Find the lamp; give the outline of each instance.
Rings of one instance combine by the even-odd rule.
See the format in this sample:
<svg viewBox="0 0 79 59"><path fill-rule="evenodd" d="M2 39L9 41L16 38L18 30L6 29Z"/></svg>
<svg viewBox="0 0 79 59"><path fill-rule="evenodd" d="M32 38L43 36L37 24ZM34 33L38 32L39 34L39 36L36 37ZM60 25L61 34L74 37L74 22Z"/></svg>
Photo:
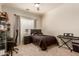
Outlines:
<svg viewBox="0 0 79 59"><path fill-rule="evenodd" d="M39 11L40 10L39 5L40 7L40 3L34 3L34 7L38 9L36 10Z"/></svg>

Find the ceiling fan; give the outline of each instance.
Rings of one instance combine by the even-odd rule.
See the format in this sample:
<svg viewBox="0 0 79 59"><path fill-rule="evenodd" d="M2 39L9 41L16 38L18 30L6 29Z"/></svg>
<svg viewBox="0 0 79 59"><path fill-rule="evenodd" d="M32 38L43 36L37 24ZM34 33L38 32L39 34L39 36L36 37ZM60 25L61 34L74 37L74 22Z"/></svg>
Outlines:
<svg viewBox="0 0 79 59"><path fill-rule="evenodd" d="M34 6L37 10L38 12L40 9L40 3L34 3Z"/></svg>

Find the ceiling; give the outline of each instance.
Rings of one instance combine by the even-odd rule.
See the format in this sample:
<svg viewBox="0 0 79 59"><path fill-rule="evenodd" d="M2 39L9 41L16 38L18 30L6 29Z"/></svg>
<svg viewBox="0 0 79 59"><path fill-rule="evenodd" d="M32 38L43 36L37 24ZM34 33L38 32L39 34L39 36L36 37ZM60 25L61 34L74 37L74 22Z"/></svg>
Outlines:
<svg viewBox="0 0 79 59"><path fill-rule="evenodd" d="M55 8L59 7L62 3L40 3L40 10L38 12L37 10L34 6L34 3L5 3L4 5L9 7L16 8L21 10L30 12L38 14L43 14ZM30 10L25 10L28 9Z"/></svg>

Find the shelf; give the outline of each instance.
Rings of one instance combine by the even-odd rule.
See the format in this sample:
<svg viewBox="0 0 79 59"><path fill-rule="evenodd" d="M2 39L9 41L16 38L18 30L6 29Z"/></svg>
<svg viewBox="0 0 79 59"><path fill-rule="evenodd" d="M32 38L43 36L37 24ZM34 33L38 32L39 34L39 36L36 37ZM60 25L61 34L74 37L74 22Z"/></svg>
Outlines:
<svg viewBox="0 0 79 59"><path fill-rule="evenodd" d="M4 43L5 45L5 42L0 42L0 44Z"/></svg>
<svg viewBox="0 0 79 59"><path fill-rule="evenodd" d="M8 21L8 16L6 12L0 12L1 13L0 16L0 54L2 55L6 54L5 53L6 49L6 35L7 37L6 33L7 29L6 24L7 26L6 22ZM4 49L4 54L3 53L1 54L1 53Z"/></svg>
<svg viewBox="0 0 79 59"><path fill-rule="evenodd" d="M1 16L0 15L0 20L7 21L7 17Z"/></svg>
<svg viewBox="0 0 79 59"><path fill-rule="evenodd" d="M0 19L6 19L6 17L2 16L0 16Z"/></svg>

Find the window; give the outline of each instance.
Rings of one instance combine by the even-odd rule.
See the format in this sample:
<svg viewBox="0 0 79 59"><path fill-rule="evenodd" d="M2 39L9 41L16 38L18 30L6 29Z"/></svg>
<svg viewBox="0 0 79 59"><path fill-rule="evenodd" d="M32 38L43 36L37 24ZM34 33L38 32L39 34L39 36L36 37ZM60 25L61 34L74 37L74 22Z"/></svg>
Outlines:
<svg viewBox="0 0 79 59"><path fill-rule="evenodd" d="M30 34L30 30L28 29L34 29L35 27L35 20L33 19L29 19L24 17L20 17L20 24L21 32L20 30L21 34L20 33L21 37L21 44L23 41L23 37Z"/></svg>
<svg viewBox="0 0 79 59"><path fill-rule="evenodd" d="M21 27L25 29L34 29L34 20L33 19L29 19L27 18L21 17Z"/></svg>

